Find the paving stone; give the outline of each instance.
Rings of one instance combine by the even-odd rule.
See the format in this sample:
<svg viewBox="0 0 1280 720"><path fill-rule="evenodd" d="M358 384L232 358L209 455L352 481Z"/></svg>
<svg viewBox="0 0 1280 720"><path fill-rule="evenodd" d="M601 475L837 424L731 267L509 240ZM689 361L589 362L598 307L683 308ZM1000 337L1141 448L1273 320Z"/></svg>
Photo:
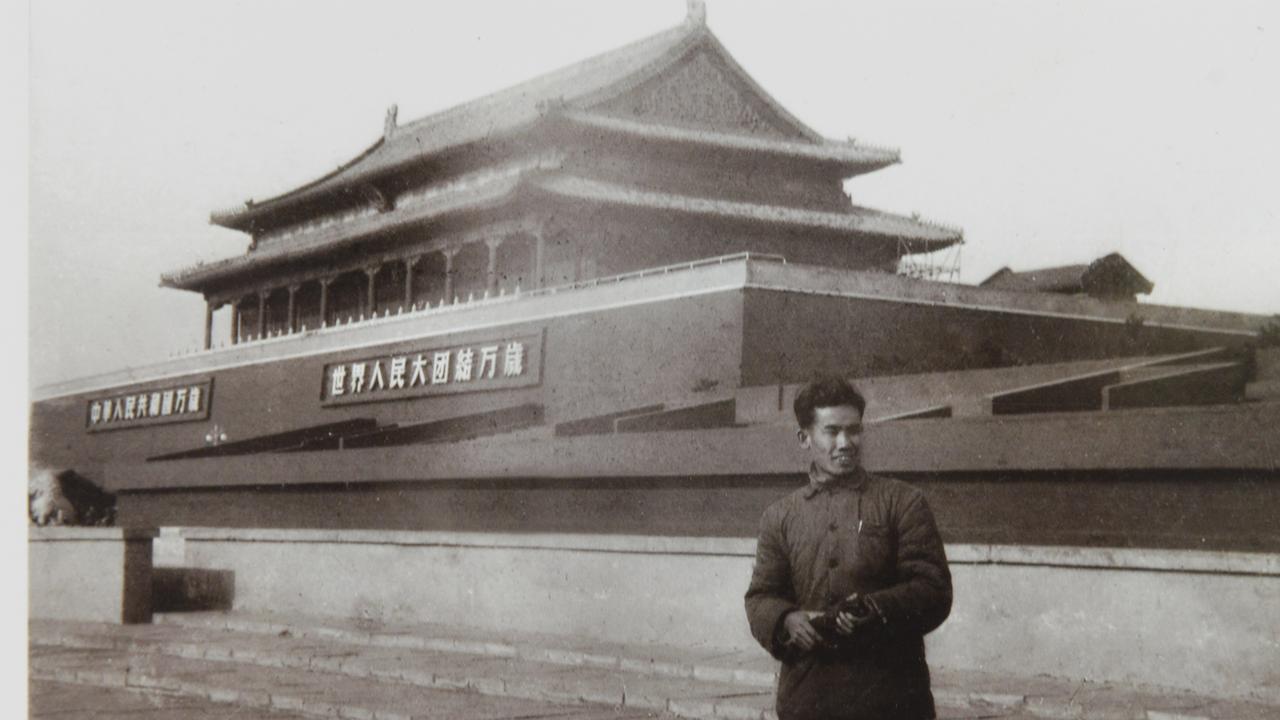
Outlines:
<svg viewBox="0 0 1280 720"><path fill-rule="evenodd" d="M967 707L963 708L938 707L937 712L938 720L1043 720L1043 719L1024 710L1005 710L988 708L984 709Z"/></svg>
<svg viewBox="0 0 1280 720"><path fill-rule="evenodd" d="M1131 698L1145 709L1144 720L1216 720L1220 718L1240 718L1250 720L1257 718L1280 718L1280 708L1244 700L1234 701L1217 700L1194 695L1190 693L1171 691L1148 687L1127 688L1111 686L1110 694Z"/></svg>
<svg viewBox="0 0 1280 720"><path fill-rule="evenodd" d="M214 701L254 708L265 708L270 706L270 692L262 689L228 688L212 688L209 693L209 698Z"/></svg>
<svg viewBox="0 0 1280 720"><path fill-rule="evenodd" d="M739 668L734 671L734 682L740 684L748 685L767 688L776 688L777 682L777 672L774 670L760 670L748 668Z"/></svg>
<svg viewBox="0 0 1280 720"><path fill-rule="evenodd" d="M933 687L935 705L968 710L982 716L989 716L1022 708L1026 705L1026 697L1022 695L960 688L943 688Z"/></svg>
<svg viewBox="0 0 1280 720"><path fill-rule="evenodd" d="M660 718L666 720L668 716L652 711L629 709L583 707L578 709L574 709L562 716L558 716L557 720L656 720Z"/></svg>
<svg viewBox="0 0 1280 720"><path fill-rule="evenodd" d="M576 665L609 668L618 667L620 660L617 656L556 647L544 647L526 644L522 644L514 648L518 657L537 662L543 662L564 665Z"/></svg>
<svg viewBox="0 0 1280 720"><path fill-rule="evenodd" d="M668 711L680 718L708 719L715 718L715 700L710 698L672 698L668 704Z"/></svg>
<svg viewBox="0 0 1280 720"><path fill-rule="evenodd" d="M676 661L668 661L652 658L621 658L619 666L621 671L653 675L692 678L694 669L693 665Z"/></svg>
<svg viewBox="0 0 1280 720"><path fill-rule="evenodd" d="M673 703L680 702L682 708L690 712L703 712L703 703L709 703L710 711L714 715L714 704L718 700L742 695L743 687L684 678L673 678L639 675L634 675L623 678L624 705L656 710L669 709L676 713Z"/></svg>
<svg viewBox="0 0 1280 720"><path fill-rule="evenodd" d="M1085 708L1072 700L1069 694L1061 696L1029 696L1026 701L1026 708L1037 716L1051 720L1074 720L1084 717Z"/></svg>
<svg viewBox="0 0 1280 720"><path fill-rule="evenodd" d="M406 649L398 648L370 647L345 659L340 666L342 673L357 677L372 677L396 680L403 679L408 682L430 687L434 675L432 667L421 667L416 662L420 656Z"/></svg>
<svg viewBox="0 0 1280 720"><path fill-rule="evenodd" d="M363 707L351 706L345 706L339 710L339 717L349 720L374 720L376 714L371 710Z"/></svg>
<svg viewBox="0 0 1280 720"><path fill-rule="evenodd" d="M1250 701L1211 701L1205 706L1194 711L1213 720L1225 720L1229 719L1238 720L1274 720L1280 716L1280 712L1275 705L1266 704Z"/></svg>
<svg viewBox="0 0 1280 720"><path fill-rule="evenodd" d="M610 669L585 667L571 668L549 664L535 664L526 662L513 666L513 672L506 678L505 692L514 696L535 698L553 702L576 703L591 703L621 707L624 703L624 681L618 672Z"/></svg>
<svg viewBox="0 0 1280 720"><path fill-rule="evenodd" d="M31 685L29 717L36 719L59 720L77 720L90 718L97 720L225 720L232 718L239 720L300 720L304 716L236 707L191 697L149 694L123 689L110 689L40 681Z"/></svg>
<svg viewBox="0 0 1280 720"><path fill-rule="evenodd" d="M775 706L775 697L773 692L755 693L719 699L715 704L714 711L715 716L727 720L759 720L764 717L766 712L771 712Z"/></svg>

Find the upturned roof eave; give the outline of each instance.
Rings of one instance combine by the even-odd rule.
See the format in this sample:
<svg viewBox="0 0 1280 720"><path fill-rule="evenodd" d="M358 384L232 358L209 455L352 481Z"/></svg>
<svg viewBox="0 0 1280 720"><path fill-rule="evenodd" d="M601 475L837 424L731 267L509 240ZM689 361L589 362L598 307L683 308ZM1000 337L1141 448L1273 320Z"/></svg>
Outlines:
<svg viewBox="0 0 1280 720"><path fill-rule="evenodd" d="M705 198L653 191L575 176L558 174L541 177L534 181L539 189L550 194L576 200L716 217L769 224L790 225L834 232L903 241L916 248L911 252L930 252L963 242L963 232L958 229L868 208L852 207L850 214L711 198Z"/></svg>
<svg viewBox="0 0 1280 720"><path fill-rule="evenodd" d="M878 170L901 162L900 152L896 149L823 138L820 142L810 143L773 139L735 133L720 132L709 129L696 129L588 111L566 110L560 116L573 124L626 136L717 149L742 151L796 159L833 166L849 176Z"/></svg>
<svg viewBox="0 0 1280 720"><path fill-rule="evenodd" d="M849 151L840 143L826 139L795 117L748 75L702 21L688 19L681 24L616 49L605 52L398 127L390 126L385 134L355 158L323 176L291 190L262 200L248 201L242 206L212 212L210 223L245 232L251 231L254 221L284 209L397 170L424 158L481 140L518 133L560 107L584 108L626 91L670 66L696 45L705 42L752 93L793 130L816 147L832 152L823 160L836 163L853 174L879 169L901 161L896 150L860 147L858 157L841 157ZM870 157L860 151L878 151L882 157Z"/></svg>
<svg viewBox="0 0 1280 720"><path fill-rule="evenodd" d="M420 159L470 143L503 134L516 132L540 119L552 106L597 93L638 73L666 65L683 54L688 45L709 33L702 25L686 22L650 36L535 77L531 79L391 129L357 157L324 176L286 192L259 201L248 201L242 206L215 211L210 215L210 223L246 232L253 220L284 208L396 170ZM474 127L462 132L462 138L440 144L433 131L445 123ZM579 77L596 71L594 64L604 65L601 78L592 82L589 77L578 83ZM475 123L467 122L468 115L476 115ZM411 151L402 151L401 146L411 146Z"/></svg>
<svg viewBox="0 0 1280 720"><path fill-rule="evenodd" d="M391 213L353 222L351 226L317 230L296 242L260 249L243 254L162 274L160 281L161 287L200 292L212 285L241 273L320 255L360 241L372 235L415 223L436 221L448 216L493 208L511 201L521 185L519 175L491 182L487 187L469 189L446 195L434 202L418 207L398 208Z"/></svg>
<svg viewBox="0 0 1280 720"><path fill-rule="evenodd" d="M212 211L210 215L210 224L247 232L253 220L276 209L286 200L306 200L310 192L325 185L335 178L353 169L375 153L386 141L386 137L378 139L355 157L327 174L283 194L259 201L247 200L243 206Z"/></svg>
<svg viewBox="0 0 1280 720"><path fill-rule="evenodd" d="M964 241L960 230L868 208L854 208L852 213L839 213L656 192L568 175L530 172L494 184L493 189L441 203L435 207L376 219L369 228L334 232L318 232L315 237L302 243L258 251L162 275L160 286L200 292L208 286L243 272L332 251L334 248L357 242L387 225L397 225L434 220L451 213L472 211L502 204L511 200L521 188L530 186L549 195L565 199L718 217L722 219L801 227L830 232L904 242L912 253L936 251Z"/></svg>

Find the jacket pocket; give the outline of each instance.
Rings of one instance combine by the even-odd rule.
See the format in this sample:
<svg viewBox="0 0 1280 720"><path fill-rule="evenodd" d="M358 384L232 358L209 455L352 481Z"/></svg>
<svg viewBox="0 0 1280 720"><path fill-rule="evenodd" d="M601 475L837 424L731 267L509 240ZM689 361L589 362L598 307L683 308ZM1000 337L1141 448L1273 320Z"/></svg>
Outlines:
<svg viewBox="0 0 1280 720"><path fill-rule="evenodd" d="M858 563L866 572L875 575L889 572L892 568L893 562L893 539L892 534L887 526L875 524L864 524L857 536L857 549Z"/></svg>

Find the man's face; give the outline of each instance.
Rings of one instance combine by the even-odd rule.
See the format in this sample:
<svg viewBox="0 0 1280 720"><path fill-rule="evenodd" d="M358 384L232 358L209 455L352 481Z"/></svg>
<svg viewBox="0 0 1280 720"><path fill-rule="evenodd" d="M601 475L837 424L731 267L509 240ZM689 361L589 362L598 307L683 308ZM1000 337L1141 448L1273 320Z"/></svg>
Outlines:
<svg viewBox="0 0 1280 720"><path fill-rule="evenodd" d="M860 449L862 438L862 415L858 408L848 405L815 408L814 421L810 427L799 429L798 434L802 447L808 451L813 462L819 470L831 476L839 477L849 475L856 471L860 463Z"/></svg>

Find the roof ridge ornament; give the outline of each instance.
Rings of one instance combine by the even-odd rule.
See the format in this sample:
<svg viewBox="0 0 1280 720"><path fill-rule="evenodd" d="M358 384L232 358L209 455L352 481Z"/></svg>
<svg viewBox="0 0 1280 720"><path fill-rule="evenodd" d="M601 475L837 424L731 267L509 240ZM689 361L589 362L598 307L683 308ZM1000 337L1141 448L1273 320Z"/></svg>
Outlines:
<svg viewBox="0 0 1280 720"><path fill-rule="evenodd" d="M398 106L392 103L387 109L384 124L384 140L389 140L394 133L397 127L397 122Z"/></svg>
<svg viewBox="0 0 1280 720"><path fill-rule="evenodd" d="M704 0L687 0L687 8L686 23L690 25L699 25L704 26L706 23L706 8Z"/></svg>

